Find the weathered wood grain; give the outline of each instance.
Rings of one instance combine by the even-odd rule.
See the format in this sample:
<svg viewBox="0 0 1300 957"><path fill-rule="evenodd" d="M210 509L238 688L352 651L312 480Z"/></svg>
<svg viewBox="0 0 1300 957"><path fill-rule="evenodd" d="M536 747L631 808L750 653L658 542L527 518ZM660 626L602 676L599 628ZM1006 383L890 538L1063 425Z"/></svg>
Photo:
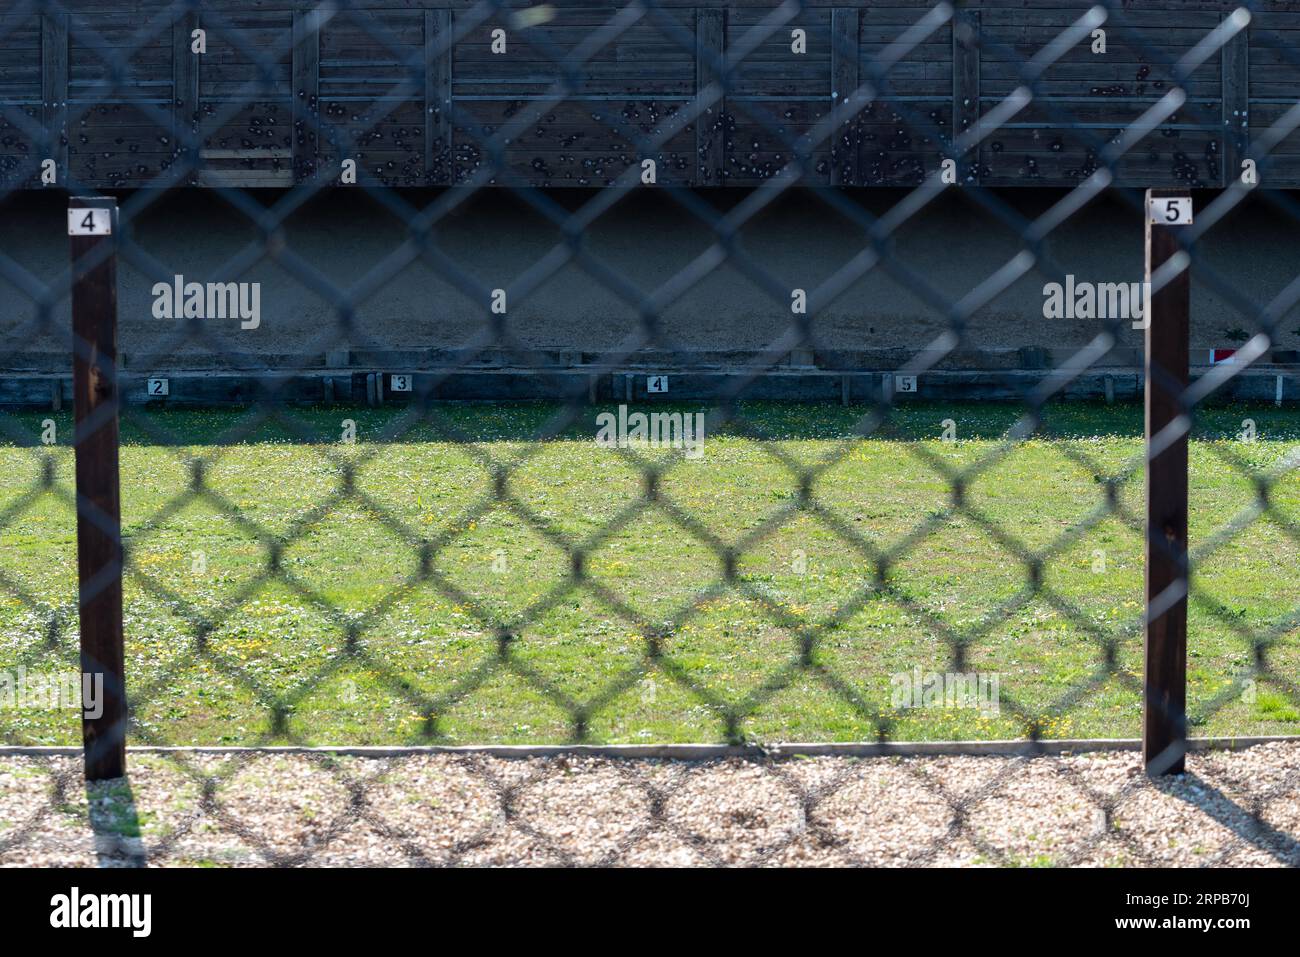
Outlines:
<svg viewBox="0 0 1300 957"><path fill-rule="evenodd" d="M1242 174L1242 162L1246 154L1250 133L1250 108L1249 35L1243 31L1234 36L1223 48L1221 55L1222 94L1220 115L1223 123L1224 157L1222 186L1228 185Z"/></svg>
<svg viewBox="0 0 1300 957"><path fill-rule="evenodd" d="M37 129L58 129L66 167L87 186L142 185L179 160L183 131L196 133L204 151L250 149L246 180L282 181L269 155L290 147L293 178L332 180L343 157L356 158L395 185L435 185L463 181L490 161L484 140L511 130L501 158L507 171L532 171L530 182L591 185L648 149L670 173L684 155L695 185L754 184L777 174L815 131L831 133L810 144L809 180L847 186L914 183L945 156L945 143L1025 81L1025 64L1080 16L1084 8L1057 0L971 0L899 51L898 39L933 9L931 0L813 0L788 8L757 0L661 0L612 32L606 27L623 8L616 0L554 0L540 20L502 9L487 17L468 0L353 0L307 29L318 8L313 0L204 0L169 28L153 22L169 9L166 0L68 0L68 47L62 64L46 54L51 28L41 16L0 16L0 179L28 181ZM1001 185L1072 185L1098 162L1098 146L1180 83L1189 102L1116 167L1123 185L1219 186L1238 170L1246 143L1293 105L1300 85L1300 0L1267 0L1256 7L1251 26L1181 80L1173 67L1237 6L1228 0L1154 1L1108 8L1106 52L1094 53L1086 40L1065 51L1035 81L1033 102L963 160L963 179ZM871 104L837 129L818 129L846 90L867 82L876 87ZM1267 185L1298 187L1299 133L1277 146ZM670 137L664 131L703 88L725 78L725 95ZM710 60L743 45L751 51L720 78ZM189 32L200 22L208 33L208 51L200 58L188 53ZM544 115L517 129L510 122L533 103ZM492 30L505 29L509 53L492 52ZM882 77L878 65L886 50L899 54ZM793 30L804 30L805 51L792 49ZM978 44L960 28L963 21L977 25Z"/></svg>
<svg viewBox="0 0 1300 957"><path fill-rule="evenodd" d="M959 11L952 30L953 54L952 114L954 119L952 130L954 142L962 142L961 137L969 132L978 122L981 110L982 54L981 43L982 39L981 10ZM977 143L974 148L961 149L954 157L958 167L958 183L977 183L980 179L979 149Z"/></svg>
<svg viewBox="0 0 1300 957"><path fill-rule="evenodd" d="M858 10L850 8L837 8L832 11L831 48L831 106L851 110L856 108L858 100L860 50L859 45L860 18ZM832 185L858 185L860 179L859 160L861 114L854 114L846 122L838 124L831 140L831 158L830 181Z"/></svg>
<svg viewBox="0 0 1300 957"><path fill-rule="evenodd" d="M68 208L107 210L112 226L110 234L70 236L75 436L75 477L77 500L77 539L81 673L98 677L103 689L103 706L96 718L83 711L83 734L86 780L108 780L125 776L127 712L122 596L123 549L120 518L118 336L116 253L119 229L115 199L73 197Z"/></svg>
<svg viewBox="0 0 1300 957"><path fill-rule="evenodd" d="M424 171L426 184L450 184L452 177L452 135L451 130L452 108L452 13L448 10L432 10L424 12L424 64L425 74L424 97Z"/></svg>
<svg viewBox="0 0 1300 957"><path fill-rule="evenodd" d="M67 183L69 174L68 134L69 30L69 16L65 14L47 14L42 16L41 76L42 118L46 140L41 145L41 152L55 161L60 182Z"/></svg>
<svg viewBox="0 0 1300 957"><path fill-rule="evenodd" d="M314 10L294 13L293 21L292 76L292 113L293 135L292 143L293 177L298 180L312 179L317 173L318 118L320 93L320 66L322 13Z"/></svg>
<svg viewBox="0 0 1300 957"><path fill-rule="evenodd" d="M694 124L696 135L696 170L694 181L697 186L723 185L726 165L725 148L725 96L719 96L706 105L701 101ZM720 10L702 10L697 11L696 28L696 57L695 92L697 96L710 96L708 92L721 78L714 66L724 55L725 12Z"/></svg>
<svg viewBox="0 0 1300 957"><path fill-rule="evenodd" d="M195 141L198 135L200 119L199 79L200 57L192 51L193 33L202 27L200 13L188 11L173 22L172 47L174 86L173 91L173 140L179 161L190 167L197 163L199 143ZM197 185L197 176L187 175L182 182L183 185ZM83 142L87 147L99 144L87 133Z"/></svg>

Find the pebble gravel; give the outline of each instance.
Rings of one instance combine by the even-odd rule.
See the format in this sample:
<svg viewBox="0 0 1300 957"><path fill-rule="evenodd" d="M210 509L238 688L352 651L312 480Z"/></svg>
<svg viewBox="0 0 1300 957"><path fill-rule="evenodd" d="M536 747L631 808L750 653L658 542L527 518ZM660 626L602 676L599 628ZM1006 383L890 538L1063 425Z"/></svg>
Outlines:
<svg viewBox="0 0 1300 957"><path fill-rule="evenodd" d="M1300 741L1189 755L1186 774L1154 782L1144 775L1135 752L1100 752L1021 758L986 756L748 758L690 761L564 755L526 758L440 753L377 757L270 753L132 753L130 779L85 786L78 758L0 755L0 866L890 866L1293 866L1300 866Z"/></svg>

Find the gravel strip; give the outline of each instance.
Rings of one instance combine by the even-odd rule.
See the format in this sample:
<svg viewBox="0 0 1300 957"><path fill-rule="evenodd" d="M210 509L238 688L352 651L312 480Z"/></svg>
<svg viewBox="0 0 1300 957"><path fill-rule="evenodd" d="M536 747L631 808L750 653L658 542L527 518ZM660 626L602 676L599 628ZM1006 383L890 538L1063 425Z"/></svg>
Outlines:
<svg viewBox="0 0 1300 957"><path fill-rule="evenodd" d="M308 754L132 754L130 780L85 787L78 758L0 756L0 866L526 866L530 865L725 866L1300 866L1300 742L1189 755L1187 775L1159 782L1148 781L1132 751L1032 757L799 758L680 761L569 756L515 759L450 753L376 758Z"/></svg>

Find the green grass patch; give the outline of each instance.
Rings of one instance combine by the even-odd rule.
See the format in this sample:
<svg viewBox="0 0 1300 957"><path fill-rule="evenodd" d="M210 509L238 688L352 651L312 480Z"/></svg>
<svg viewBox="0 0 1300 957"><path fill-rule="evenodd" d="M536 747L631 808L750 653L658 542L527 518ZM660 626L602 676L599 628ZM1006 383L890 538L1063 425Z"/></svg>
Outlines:
<svg viewBox="0 0 1300 957"><path fill-rule="evenodd" d="M746 404L738 421L707 434L701 460L661 448L628 455L594 446L596 407L569 420L557 405L438 405L424 421L392 408L130 412L122 426L123 521L130 561L125 595L129 687L135 704L133 742L176 744L706 741L1015 738L1034 728L1047 737L1131 737L1140 734L1143 469L1140 408L1075 404L1050 407L1035 438L1016 444L1005 438L1023 411L1014 405L906 405L868 438L854 433L864 408ZM1189 693L1195 734L1294 733L1300 640L1294 621L1300 536L1300 413L1269 407L1220 407L1200 413L1192 447L1192 547L1215 546L1198 565L1190 612ZM76 667L76 550L70 417L55 415L60 444L37 445L44 415L9 416L33 445L0 445L0 670L50 674ZM891 675L952 671L958 648L966 671L998 676L1000 710L893 707ZM21 743L77 743L77 712L0 709L0 738ZM1266 510L1231 536L1222 530L1261 509L1256 479L1273 475ZM1254 641L1266 641L1267 673L1253 673ZM356 422L357 443L341 443L345 418ZM1258 440L1240 441L1244 418L1254 419ZM956 422L957 441L940 441L945 418ZM1042 559L1041 589L1030 587L1033 559ZM573 548L582 549L581 580L574 580ZM965 475L959 508L951 476Z"/></svg>

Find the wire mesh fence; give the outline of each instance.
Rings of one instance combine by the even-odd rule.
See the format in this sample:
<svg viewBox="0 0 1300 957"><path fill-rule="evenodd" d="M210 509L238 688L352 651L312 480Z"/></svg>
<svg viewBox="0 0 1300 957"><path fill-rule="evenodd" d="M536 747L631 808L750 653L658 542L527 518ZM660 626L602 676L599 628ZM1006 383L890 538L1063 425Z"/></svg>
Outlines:
<svg viewBox="0 0 1300 957"><path fill-rule="evenodd" d="M23 2L0 18L0 46L37 54L35 74L15 55L0 203L14 208L30 186L76 197L121 190L120 199L71 200L72 263L53 280L0 249L0 274L31 317L6 330L6 353L51 336L75 368L76 482L64 419L0 412L12 475L2 507L5 663L13 677L65 667L104 679L84 740L91 777L116 777L124 745L766 742L811 740L1008 739L1143 736L1155 772L1181 769L1185 734L1283 731L1299 709L1296 591L1283 569L1300 539L1294 428L1280 411L1270 444L1220 410L1211 401L1246 382L1287 395L1278 349L1300 290L1296 274L1270 299L1199 250L1240 206L1294 220L1288 151L1300 114L1284 82L1298 69L1288 5L1200 5L1170 34L1164 8L967 5L531 5L488 2L417 11L343 0L249 12L236 2L151 4L115 18L94 3ZM1018 405L989 428L978 405L908 406L971 341L972 323L1029 275L1076 307L1072 270L1053 247L1053 235L1098 202L1113 203L1147 239L1146 282L1105 282L1087 342L1020 384ZM368 320L372 300L417 266L475 308L472 333L437 360L332 372L300 357L401 350ZM943 319L890 367L838 366L818 323L863 278L881 273ZM722 375L662 317L721 269L765 295L782 331ZM520 333L528 302L577 270L631 317L616 348L561 368ZM647 193L704 229L708 241L649 289L621 274L592 236L602 219ZM1059 409L1135 327L1144 330L1148 441L1098 446ZM297 250L290 223L314 201L366 197L405 233L352 283ZM179 192L202 188L243 221L253 237L194 291L183 251L148 244L136 228ZM499 190L555 233L543 254L486 270L442 242L451 221L484 191ZM845 223L856 239L817 284L790 280L781 258L746 247L747 230L793 196L812 220ZM327 306L297 357L247 352L262 319L246 276L268 261ZM948 264L908 253L907 227L955 193L969 229L944 241L954 260L981 245L983 228L1014 236L1012 254L957 292L939 279ZM243 355L241 404L209 419L164 409L182 355ZM197 800L277 863L303 863L328 844L283 854L219 801L253 756L212 764L170 751L165 761L199 790ZM1211 289L1245 331L1230 360L1188 379L1189 284ZM154 279L156 329L125 372L117 354L116 264ZM829 432L764 403L799 356L816 356L835 400ZM504 356L542 404L467 409L447 401L488 354ZM609 860L670 821L663 810L688 782L622 769L653 808ZM78 592L70 564L36 569L23 550L33 535L73 540L81 546ZM466 759L513 827L530 826L486 760ZM8 720L9 745L66 744L66 726ZM360 811L377 781L321 758ZM789 785L805 814L861 769L828 783ZM836 569L836 589L803 592L809 554ZM1216 592L1194 573L1265 554ZM965 702L971 720L925 727L912 716ZM53 758L39 760L56 803L73 779ZM1030 216L1003 187L1052 186ZM966 830L966 799L946 796L946 835ZM679 406L674 383L707 381L707 402ZM40 834L40 815L0 840L10 850ZM1210 658L1187 695L1186 647ZM1133 592L1146 572L1145 593L1125 604L1105 601L1116 581ZM1109 818L1138 783L1090 803ZM881 484L897 486L893 512L870 505ZM964 578L999 582L951 604ZM453 862L477 845L467 837L434 861ZM1192 436L1193 533L1188 537L1188 448ZM1059 487L1052 475L1084 477L1086 494ZM989 789L1026 773L1010 759ZM15 92L25 77L40 80L35 103ZM703 187L744 187L724 201ZM793 781L772 757L763 773ZM1219 638L1197 648L1198 623ZM907 772L942 795L936 777Z"/></svg>

